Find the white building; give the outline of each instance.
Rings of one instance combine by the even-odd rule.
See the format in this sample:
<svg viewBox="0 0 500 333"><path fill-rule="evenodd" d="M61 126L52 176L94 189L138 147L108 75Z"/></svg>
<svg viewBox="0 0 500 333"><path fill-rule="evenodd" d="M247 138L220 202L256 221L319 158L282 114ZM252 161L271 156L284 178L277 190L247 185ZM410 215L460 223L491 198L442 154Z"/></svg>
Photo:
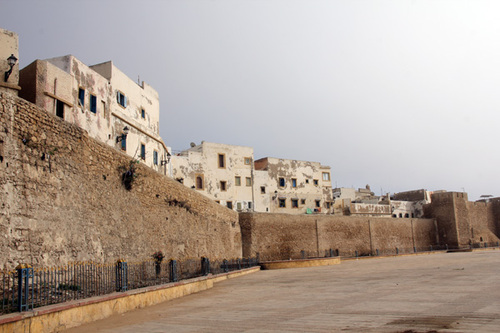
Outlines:
<svg viewBox="0 0 500 333"><path fill-rule="evenodd" d="M199 145L194 145L189 149L177 154L171 158L172 170L172 177L187 186L232 209L240 211L249 211L253 210L253 181L252 177L253 167L253 148L249 147L231 145L205 142L203 142Z"/></svg>
<svg viewBox="0 0 500 333"><path fill-rule="evenodd" d="M21 97L43 108L48 112L77 125L88 132L90 136L96 139L125 152L132 157L141 160L147 165L160 172L166 174L167 170L168 150L159 134L159 102L158 93L150 86L143 82L139 85L129 78L110 61L89 67L71 55L43 60L37 60L20 71Z"/></svg>

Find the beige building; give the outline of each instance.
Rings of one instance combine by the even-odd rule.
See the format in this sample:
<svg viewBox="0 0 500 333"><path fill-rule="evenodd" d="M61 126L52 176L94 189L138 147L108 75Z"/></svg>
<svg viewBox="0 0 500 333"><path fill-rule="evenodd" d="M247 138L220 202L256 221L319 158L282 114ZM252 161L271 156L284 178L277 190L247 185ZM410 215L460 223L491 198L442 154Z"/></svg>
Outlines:
<svg viewBox="0 0 500 333"><path fill-rule="evenodd" d="M255 184L254 188L255 206L255 211L262 212L300 214L309 214L316 213L327 214L332 213L332 200L331 170L329 166L324 166L317 162L300 161L267 157L255 161Z"/></svg>
<svg viewBox="0 0 500 333"><path fill-rule="evenodd" d="M231 145L205 142L203 142L199 145L194 145L189 149L177 154L171 158L172 170L172 177L177 180L223 205L231 209L241 211L253 211L253 182L252 178L253 164L253 148L249 147Z"/></svg>
<svg viewBox="0 0 500 333"><path fill-rule="evenodd" d="M139 84L131 80L110 61L89 67L73 56L68 55L44 60L37 60L20 71L21 97L39 106L64 120L75 124L88 132L90 136L123 151L132 157L137 159L161 173L167 174L168 149L159 135L159 100L158 93L150 86L143 82Z"/></svg>
<svg viewBox="0 0 500 333"><path fill-rule="evenodd" d="M18 35L15 33L4 29L0 29L0 70L1 74L0 85L0 91L8 92L17 95L20 88L18 83L19 81L19 64L18 60L19 58Z"/></svg>

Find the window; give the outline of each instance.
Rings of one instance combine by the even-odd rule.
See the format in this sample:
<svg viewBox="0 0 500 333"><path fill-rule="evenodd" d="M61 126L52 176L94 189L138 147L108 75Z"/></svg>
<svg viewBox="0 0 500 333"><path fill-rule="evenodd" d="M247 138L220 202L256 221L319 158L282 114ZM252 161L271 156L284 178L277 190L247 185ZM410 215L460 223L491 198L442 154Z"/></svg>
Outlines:
<svg viewBox="0 0 500 333"><path fill-rule="evenodd" d="M128 150L126 149L127 147L126 141L127 137L122 137L121 145L121 149L124 151Z"/></svg>
<svg viewBox="0 0 500 333"><path fill-rule="evenodd" d="M330 179L330 173L326 172L324 172L323 171L322 176L323 181L329 181Z"/></svg>
<svg viewBox="0 0 500 333"><path fill-rule="evenodd" d="M295 188L297 187L297 179L293 178L292 179L292 187Z"/></svg>
<svg viewBox="0 0 500 333"><path fill-rule="evenodd" d="M220 204L220 201L218 200L214 201L219 204Z"/></svg>
<svg viewBox="0 0 500 333"><path fill-rule="evenodd" d="M79 92L78 96L79 100L79 103L82 108L84 107L85 94L85 90L83 88L79 88Z"/></svg>
<svg viewBox="0 0 500 333"><path fill-rule="evenodd" d="M58 100L56 100L56 116L57 116L64 119L64 103L62 101Z"/></svg>
<svg viewBox="0 0 500 333"><path fill-rule="evenodd" d="M145 160L146 158L146 147L145 145L141 143L141 154L140 156L142 160Z"/></svg>
<svg viewBox="0 0 500 333"><path fill-rule="evenodd" d="M221 191L226 191L227 189L226 185L226 181L220 181L220 187Z"/></svg>
<svg viewBox="0 0 500 333"><path fill-rule="evenodd" d="M314 185L317 186L318 186L319 182L318 183L318 179L314 179L313 182Z"/></svg>
<svg viewBox="0 0 500 333"><path fill-rule="evenodd" d="M241 202L237 202L236 207L238 208L235 208L239 211L243 210L242 209L242 203Z"/></svg>
<svg viewBox="0 0 500 333"><path fill-rule="evenodd" d="M220 168L224 168L226 167L225 154L218 154L218 167Z"/></svg>
<svg viewBox="0 0 500 333"><path fill-rule="evenodd" d="M265 186L261 186L260 188L261 192L261 194L265 194L266 192Z"/></svg>
<svg viewBox="0 0 500 333"><path fill-rule="evenodd" d="M246 186L250 186L252 185L252 181L251 177L246 177Z"/></svg>
<svg viewBox="0 0 500 333"><path fill-rule="evenodd" d="M304 205L306 204L306 199L301 199L301 204Z"/></svg>
<svg viewBox="0 0 500 333"><path fill-rule="evenodd" d="M251 163L251 158L249 157L245 157L244 160L244 164L246 165L250 165Z"/></svg>
<svg viewBox="0 0 500 333"><path fill-rule="evenodd" d="M122 92L118 91L117 92L117 100L118 104L120 104L123 108L127 107L127 99L125 95Z"/></svg>
<svg viewBox="0 0 500 333"><path fill-rule="evenodd" d="M235 186L241 186L241 177L239 176L235 176Z"/></svg>
<svg viewBox="0 0 500 333"><path fill-rule="evenodd" d="M279 180L279 186L281 187L285 187L286 183L285 184L285 179L282 177L280 177Z"/></svg>
<svg viewBox="0 0 500 333"><path fill-rule="evenodd" d="M155 149L153 152L153 163L154 165L158 165L158 153Z"/></svg>
<svg viewBox="0 0 500 333"><path fill-rule="evenodd" d="M250 200L248 203L248 209L252 209L252 203Z"/></svg>
<svg viewBox="0 0 500 333"><path fill-rule="evenodd" d="M201 190L205 189L204 188L204 176L202 174L198 174L196 175L195 176L195 180L196 186L195 184L196 189Z"/></svg>
<svg viewBox="0 0 500 333"><path fill-rule="evenodd" d="M309 179L307 179L305 180L306 184L309 184Z"/></svg>
<svg viewBox="0 0 500 333"><path fill-rule="evenodd" d="M106 103L105 101L101 101L102 107L102 115L105 116L106 112L105 114L106 107Z"/></svg>
<svg viewBox="0 0 500 333"><path fill-rule="evenodd" d="M95 95L91 94L90 95L90 100L89 107L90 111L94 113L94 115L97 111L97 99Z"/></svg>
<svg viewBox="0 0 500 333"><path fill-rule="evenodd" d="M315 206L318 208L322 207L321 206L321 201L319 200L315 200Z"/></svg>
<svg viewBox="0 0 500 333"><path fill-rule="evenodd" d="M294 208L298 208L298 199L291 199L291 207Z"/></svg>
<svg viewBox="0 0 500 333"><path fill-rule="evenodd" d="M232 209L233 209L232 201L227 201L226 204L227 208Z"/></svg>
<svg viewBox="0 0 500 333"><path fill-rule="evenodd" d="M326 208L329 208L327 209L331 208L332 204L331 202L326 202Z"/></svg>
<svg viewBox="0 0 500 333"><path fill-rule="evenodd" d="M141 118L145 119L145 109L141 109Z"/></svg>
<svg viewBox="0 0 500 333"><path fill-rule="evenodd" d="M280 198L279 201L279 207L282 208L286 208L286 199L282 198Z"/></svg>

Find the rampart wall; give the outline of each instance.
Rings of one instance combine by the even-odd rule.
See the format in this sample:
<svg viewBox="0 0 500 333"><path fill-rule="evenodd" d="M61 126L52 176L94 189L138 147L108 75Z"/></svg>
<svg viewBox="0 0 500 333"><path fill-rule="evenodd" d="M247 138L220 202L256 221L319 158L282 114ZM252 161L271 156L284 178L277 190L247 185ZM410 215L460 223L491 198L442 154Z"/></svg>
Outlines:
<svg viewBox="0 0 500 333"><path fill-rule="evenodd" d="M458 247L481 246L485 243L493 244L499 242L500 228L500 199L495 199L490 202L470 202L466 193L458 192L432 193L432 202L424 207L425 216L436 218L438 226L438 233L441 241L451 246Z"/></svg>
<svg viewBox="0 0 500 333"><path fill-rule="evenodd" d="M140 164L131 191L126 190L122 183L122 174L130 165L130 157L89 137L85 131L56 117L17 97L6 93L0 94L0 267L12 267L23 261L42 266L61 264L71 261L93 260L107 262L122 258L129 260L137 260L150 257L154 252L161 250L169 257L181 259L192 257L228 258L241 256L241 236L237 213L221 206L179 183Z"/></svg>
<svg viewBox="0 0 500 333"><path fill-rule="evenodd" d="M323 256L328 249L338 250L341 256L352 256L357 251L359 255L375 255L378 248L380 254L394 254L397 247L400 252L413 251L413 246L420 250L426 250L440 242L437 236L437 227L434 219L400 219L376 217L331 216L311 215L267 214L263 213L240 213L240 221L243 243L243 256L255 256L258 252L261 260L279 260L299 257L304 250L310 256Z"/></svg>

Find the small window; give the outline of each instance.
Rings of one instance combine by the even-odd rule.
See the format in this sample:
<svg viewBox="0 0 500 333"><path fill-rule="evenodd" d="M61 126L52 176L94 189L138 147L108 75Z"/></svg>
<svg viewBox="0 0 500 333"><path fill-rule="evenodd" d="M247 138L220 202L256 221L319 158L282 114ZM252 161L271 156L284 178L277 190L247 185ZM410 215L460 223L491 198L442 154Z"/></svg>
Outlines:
<svg viewBox="0 0 500 333"><path fill-rule="evenodd" d="M315 206L318 208L322 207L321 206L321 201L319 200L315 200Z"/></svg>
<svg viewBox="0 0 500 333"><path fill-rule="evenodd" d="M79 103L81 107L84 107L85 95L85 90L83 88L79 88L79 93L78 97L79 99Z"/></svg>
<svg viewBox="0 0 500 333"><path fill-rule="evenodd" d="M330 173L326 172L324 172L323 171L322 176L323 181L329 181L330 179Z"/></svg>
<svg viewBox="0 0 500 333"><path fill-rule="evenodd" d="M306 199L301 199L301 204L304 205L306 204Z"/></svg>
<svg viewBox="0 0 500 333"><path fill-rule="evenodd" d="M306 184L309 184L309 179L307 179L305 180Z"/></svg>
<svg viewBox="0 0 500 333"><path fill-rule="evenodd" d="M235 186L241 186L241 177L239 176L235 176Z"/></svg>
<svg viewBox="0 0 500 333"><path fill-rule="evenodd" d="M153 163L154 165L158 165L158 153L155 149L153 152Z"/></svg>
<svg viewBox="0 0 500 333"><path fill-rule="evenodd" d="M251 163L251 158L249 157L245 157L244 160L244 164L246 165L250 165Z"/></svg>
<svg viewBox="0 0 500 333"><path fill-rule="evenodd" d="M216 200L215 202L219 204L220 204L220 200Z"/></svg>
<svg viewBox="0 0 500 333"><path fill-rule="evenodd" d="M226 167L225 154L218 154L218 167L220 168L224 168Z"/></svg>
<svg viewBox="0 0 500 333"><path fill-rule="evenodd" d="M61 101L60 100L56 100L56 115L59 117L64 119L64 103Z"/></svg>
<svg viewBox="0 0 500 333"><path fill-rule="evenodd" d="M106 112L105 114L106 110L106 103L105 101L101 101L102 107L102 115L105 116Z"/></svg>
<svg viewBox="0 0 500 333"><path fill-rule="evenodd" d="M145 145L141 143L141 154L140 156L142 160L145 160L146 158L146 147Z"/></svg>
<svg viewBox="0 0 500 333"><path fill-rule="evenodd" d="M296 188L297 186L297 179L293 178L292 178L291 182L292 180L292 188Z"/></svg>
<svg viewBox="0 0 500 333"><path fill-rule="evenodd" d="M246 186L252 186L252 181L251 177L246 177Z"/></svg>
<svg viewBox="0 0 500 333"><path fill-rule="evenodd" d="M122 92L118 91L117 92L117 100L118 104L119 104L123 107L127 107L127 98Z"/></svg>
<svg viewBox="0 0 500 333"><path fill-rule="evenodd" d="M241 202L237 202L236 207L238 208L235 208L239 211L243 210L242 209L242 203Z"/></svg>
<svg viewBox="0 0 500 333"><path fill-rule="evenodd" d="M232 201L227 201L226 204L227 208L232 209L233 209L233 206Z"/></svg>
<svg viewBox="0 0 500 333"><path fill-rule="evenodd" d="M145 109L141 109L141 118L144 119L145 119Z"/></svg>
<svg viewBox="0 0 500 333"><path fill-rule="evenodd" d="M122 137L121 144L121 150L125 151L127 150L127 146L126 141L127 137Z"/></svg>
<svg viewBox="0 0 500 333"><path fill-rule="evenodd" d="M261 194L265 194L266 193L266 189L265 186L261 186L260 188L261 192Z"/></svg>
<svg viewBox="0 0 500 333"><path fill-rule="evenodd" d="M286 183L285 182L285 178L281 177L279 179L279 186L281 187L285 187Z"/></svg>
<svg viewBox="0 0 500 333"><path fill-rule="evenodd" d="M297 208L299 207L298 203L298 199L291 199L291 207L293 208Z"/></svg>
<svg viewBox="0 0 500 333"><path fill-rule="evenodd" d="M282 208L286 208L286 199L281 199L280 197L279 202L279 207Z"/></svg>
<svg viewBox="0 0 500 333"><path fill-rule="evenodd" d="M331 208L331 202L326 202L326 208L329 208L327 209Z"/></svg>
<svg viewBox="0 0 500 333"><path fill-rule="evenodd" d="M196 189L201 190L205 189L204 188L204 179L203 175L199 174L198 173L195 177L196 187Z"/></svg>
<svg viewBox="0 0 500 333"><path fill-rule="evenodd" d="M227 185L226 181L220 181L220 187L221 191L226 191L227 189L226 185Z"/></svg>
<svg viewBox="0 0 500 333"><path fill-rule="evenodd" d="M314 185L317 186L318 186L319 182L318 179L314 179L313 182Z"/></svg>
<svg viewBox="0 0 500 333"><path fill-rule="evenodd" d="M95 95L91 94L90 95L89 108L91 112L95 114L97 111L97 99Z"/></svg>
<svg viewBox="0 0 500 333"><path fill-rule="evenodd" d="M248 209L252 209L252 203L250 200L248 203Z"/></svg>

